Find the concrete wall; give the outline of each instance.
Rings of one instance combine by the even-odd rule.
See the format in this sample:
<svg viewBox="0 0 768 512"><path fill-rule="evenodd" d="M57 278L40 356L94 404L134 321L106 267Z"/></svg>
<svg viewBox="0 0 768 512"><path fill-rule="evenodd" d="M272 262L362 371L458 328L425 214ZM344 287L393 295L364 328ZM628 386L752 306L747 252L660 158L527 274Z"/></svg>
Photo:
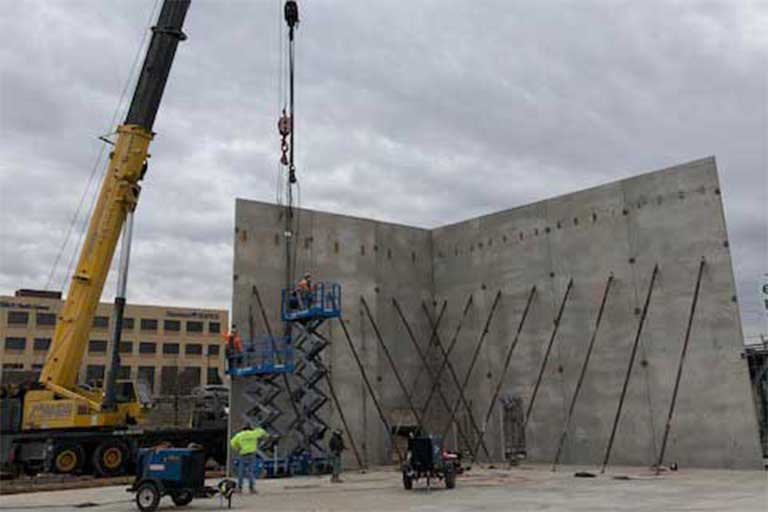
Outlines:
<svg viewBox="0 0 768 512"><path fill-rule="evenodd" d="M651 464L659 450L701 257L706 261L688 355L685 363L666 459L688 466L717 467L757 467L759 454L753 408L750 403L745 363L741 358L742 338L726 232L714 159L705 159L434 230L435 264L434 276L437 295L457 305L469 291L476 293L483 310L497 289L502 289L502 301L470 386L477 417L485 413L530 288L538 289L503 383L502 393L521 396L527 405L568 279L575 281L526 432L530 459L551 462L584 360L608 275L614 276L584 382L574 412L561 461L568 463L598 463L604 455L653 265L660 268L610 461L616 464ZM495 407L486 435L496 454L501 454L499 408ZM458 366L469 360L474 341L470 336L454 359Z"/></svg>
<svg viewBox="0 0 768 512"><path fill-rule="evenodd" d="M431 235L427 230L301 209L299 216L297 274L310 271L316 279L341 283L342 289L342 305L348 330L390 422L396 424L407 404L361 305L360 297L364 297L398 368L410 388L421 363L410 355L410 344L391 304L392 296L399 297L404 309L411 312L414 332L422 341L427 335L427 324L416 309L422 300L431 301L433 295L431 272ZM234 272L233 320L243 334L249 336L249 304L253 310L256 335L265 333L256 301L252 296L252 287L257 286L265 304L272 329L279 330L279 297L285 278L285 253L282 210L274 205L238 199L236 206L236 232ZM322 326L321 330L332 342L324 352L325 360L351 430L363 458L369 465L391 462L388 437L372 401L365 390L362 378L338 322L333 319ZM242 390L249 378L235 378L233 384L233 425L238 428L245 405ZM326 418L332 426L341 428L341 421L330 402ZM290 404L282 403L284 425L294 419ZM344 454L352 462L352 452Z"/></svg>
<svg viewBox="0 0 768 512"><path fill-rule="evenodd" d="M570 279L573 284L526 431L528 459L551 463L584 361L608 277L613 279L561 457L561 463L599 464L603 457L653 266L660 266L612 454L611 464L652 464L658 453L673 387L700 260L706 259L697 309L665 460L686 466L743 468L760 466L757 428L745 362L741 357L742 337L715 162L709 158L429 231L337 215L305 211L301 217L299 268L343 285L345 318L386 408L393 417L408 406L367 321L361 321L360 295L367 299L407 385L415 387L415 403L423 405L430 381L391 305L393 296L401 303L435 369L440 362L438 349L428 343L430 329L419 303L432 301L432 316L446 300L446 312L438 334L446 347L459 325L467 297L473 297L450 361L460 381L464 381L497 292L502 294L465 390L475 421L480 424L490 453L483 459L501 460L504 455L501 409L496 402L484 422L494 392L501 378L500 398L520 397L527 409L559 304ZM245 322L251 286L256 283L269 304L274 326L284 266L280 209L273 205L237 200L233 321ZM327 352L334 380L359 445L365 443L368 463L388 460L386 437L337 325L328 330L334 344ZM449 424L449 411L436 396L425 418L429 431L440 432ZM503 366L533 286L531 305L507 369ZM452 404L459 398L450 372L444 372L440 384ZM458 407L466 432L471 430L463 407ZM447 430L449 443L456 443L455 429Z"/></svg>

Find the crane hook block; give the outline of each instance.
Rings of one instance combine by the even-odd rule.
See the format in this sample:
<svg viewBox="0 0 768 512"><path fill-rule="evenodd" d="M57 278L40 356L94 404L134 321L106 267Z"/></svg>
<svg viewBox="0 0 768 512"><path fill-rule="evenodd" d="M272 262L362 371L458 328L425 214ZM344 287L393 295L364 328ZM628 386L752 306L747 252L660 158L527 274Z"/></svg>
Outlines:
<svg viewBox="0 0 768 512"><path fill-rule="evenodd" d="M298 6L296 0L286 0L284 7L284 14L285 20L289 27L289 28L293 29L299 23L299 19Z"/></svg>
<svg viewBox="0 0 768 512"><path fill-rule="evenodd" d="M285 137L289 135L292 128L292 124L291 119L287 114L283 113L278 122L278 129L281 136Z"/></svg>

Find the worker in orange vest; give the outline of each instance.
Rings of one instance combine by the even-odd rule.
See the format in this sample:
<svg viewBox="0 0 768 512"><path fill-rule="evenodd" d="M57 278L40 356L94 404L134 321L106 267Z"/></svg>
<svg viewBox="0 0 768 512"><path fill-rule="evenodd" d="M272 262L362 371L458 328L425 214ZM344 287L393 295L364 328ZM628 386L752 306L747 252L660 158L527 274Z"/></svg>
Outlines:
<svg viewBox="0 0 768 512"><path fill-rule="evenodd" d="M314 286L311 280L311 276L309 273L305 273L302 279L299 281L297 289L297 295L299 296L303 308L306 309L310 308L312 304Z"/></svg>
<svg viewBox="0 0 768 512"><path fill-rule="evenodd" d="M242 352L242 341L240 336L235 327L233 327L230 332L225 335L226 345L226 351L228 355L233 355L238 354Z"/></svg>

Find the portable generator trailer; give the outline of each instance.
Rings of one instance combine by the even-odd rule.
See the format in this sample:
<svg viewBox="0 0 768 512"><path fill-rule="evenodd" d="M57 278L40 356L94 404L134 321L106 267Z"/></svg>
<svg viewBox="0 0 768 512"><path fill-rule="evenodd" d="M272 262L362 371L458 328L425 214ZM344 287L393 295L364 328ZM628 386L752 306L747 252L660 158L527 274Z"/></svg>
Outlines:
<svg viewBox="0 0 768 512"><path fill-rule="evenodd" d="M152 512L156 510L163 496L170 496L174 504L178 507L186 506L196 498L209 498L219 495L227 501L227 506L231 509L231 501L236 485L232 479L222 479L216 487L205 486L205 456L203 451L197 448L149 448L140 450L137 457L135 482L126 490L135 494L136 505L143 512Z"/></svg>
<svg viewBox="0 0 768 512"><path fill-rule="evenodd" d="M444 480L447 489L455 489L456 481L456 476L460 468L459 458L456 454L443 452L443 439L438 436L421 436L409 438L406 460L402 467L403 486L407 490L411 490L415 481L425 477L428 490L433 480Z"/></svg>

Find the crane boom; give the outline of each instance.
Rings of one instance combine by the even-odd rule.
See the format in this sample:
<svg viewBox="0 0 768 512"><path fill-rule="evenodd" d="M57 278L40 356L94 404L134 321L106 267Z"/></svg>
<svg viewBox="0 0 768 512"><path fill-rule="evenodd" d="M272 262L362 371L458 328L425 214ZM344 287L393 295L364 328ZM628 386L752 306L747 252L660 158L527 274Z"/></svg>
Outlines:
<svg viewBox="0 0 768 512"><path fill-rule="evenodd" d="M86 348L95 313L126 217L136 206L140 190L139 183L146 172L149 145L153 137L152 129L178 44L186 38L181 30L191 0L165 0L158 17L125 122L117 128L117 137L91 218L74 274L71 279L65 303L61 309L49 352L40 377L40 384L60 398L66 398L89 405L91 410L101 411L100 401L94 396L77 387L77 376ZM29 412L25 406L24 424L34 429L49 408L41 408L36 416L34 409L35 403L55 398L31 395Z"/></svg>

